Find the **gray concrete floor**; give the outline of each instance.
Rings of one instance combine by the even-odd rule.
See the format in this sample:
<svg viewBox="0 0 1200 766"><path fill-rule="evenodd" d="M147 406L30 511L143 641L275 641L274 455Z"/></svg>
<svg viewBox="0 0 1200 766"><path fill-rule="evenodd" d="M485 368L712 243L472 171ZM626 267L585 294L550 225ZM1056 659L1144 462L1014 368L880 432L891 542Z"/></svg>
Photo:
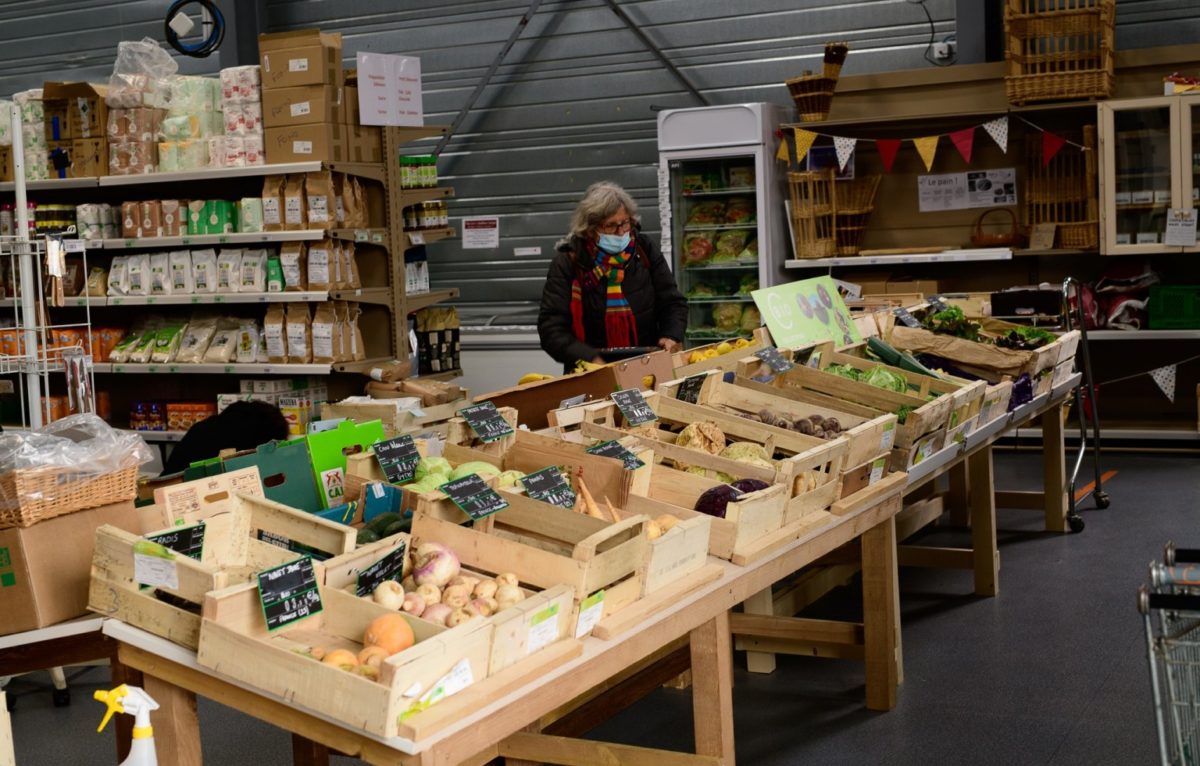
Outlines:
<svg viewBox="0 0 1200 766"><path fill-rule="evenodd" d="M1168 538L1182 545L1200 545L1198 459L1178 457L1109 456L1104 467L1119 471L1110 486L1112 508L1085 513L1087 531L1071 536L1041 534L1038 514L1013 510L1000 513L1001 592L998 598L975 598L969 573L903 569L901 577L905 679L895 711L877 714L863 709L863 670L859 663L783 657L775 674L749 675L739 654L734 689L738 761L766 766L790 764L1150 764L1158 757L1141 621L1135 609L1134 592ZM92 690L108 683L104 669L77 681L71 707L52 708L49 692L32 688L31 682L50 683L45 675L15 680L10 691L20 694L13 716L18 765L113 763L113 735L94 733L104 708L90 699ZM290 739L283 732L203 699L200 707L205 761L210 764L280 766L290 763ZM592 732L595 739L683 750L691 748L690 692L662 689ZM997 483L1004 488L1032 488L1040 479L1037 455L1003 455L997 459ZM816 614L854 616L858 598L850 588L834 593L813 608ZM964 541L959 532L933 531L933 540Z"/></svg>

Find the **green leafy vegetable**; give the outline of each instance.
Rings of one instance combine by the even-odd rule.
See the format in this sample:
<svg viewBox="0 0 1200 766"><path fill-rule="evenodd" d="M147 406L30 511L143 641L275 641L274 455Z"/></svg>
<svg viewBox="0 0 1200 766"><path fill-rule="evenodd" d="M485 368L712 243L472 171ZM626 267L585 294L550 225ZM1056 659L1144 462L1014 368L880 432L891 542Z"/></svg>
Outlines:
<svg viewBox="0 0 1200 766"><path fill-rule="evenodd" d="M897 411L898 423L901 425L905 424L907 417L915 408L910 405L902 405Z"/></svg>
<svg viewBox="0 0 1200 766"><path fill-rule="evenodd" d="M824 369L826 372L831 373L850 380L861 381L863 377L861 371L849 365L833 364Z"/></svg>
<svg viewBox="0 0 1200 766"><path fill-rule="evenodd" d="M950 335L974 341L979 340L980 325L966 318L960 307L951 306L942 311L926 315L923 322L925 328L935 333Z"/></svg>
<svg viewBox="0 0 1200 766"><path fill-rule="evenodd" d="M904 394L908 387L908 382L904 377L881 366L873 368L863 376L862 381L878 388Z"/></svg>

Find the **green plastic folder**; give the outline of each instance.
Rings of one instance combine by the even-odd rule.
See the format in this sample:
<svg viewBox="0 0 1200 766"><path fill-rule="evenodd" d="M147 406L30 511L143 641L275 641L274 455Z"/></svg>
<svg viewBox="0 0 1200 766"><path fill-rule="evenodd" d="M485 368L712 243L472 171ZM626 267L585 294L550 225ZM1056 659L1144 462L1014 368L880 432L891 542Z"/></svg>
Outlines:
<svg viewBox="0 0 1200 766"><path fill-rule="evenodd" d="M228 459L225 463L226 470L231 471L252 466L258 467L265 494L268 499L311 513L325 508L314 482L314 474L307 443L302 437L284 442L269 442L258 447L253 453Z"/></svg>
<svg viewBox="0 0 1200 766"><path fill-rule="evenodd" d="M345 502L345 475L348 455L363 452L386 437L380 420L357 423L348 420L340 423L337 428L305 436L312 460L313 473L325 508L335 507Z"/></svg>

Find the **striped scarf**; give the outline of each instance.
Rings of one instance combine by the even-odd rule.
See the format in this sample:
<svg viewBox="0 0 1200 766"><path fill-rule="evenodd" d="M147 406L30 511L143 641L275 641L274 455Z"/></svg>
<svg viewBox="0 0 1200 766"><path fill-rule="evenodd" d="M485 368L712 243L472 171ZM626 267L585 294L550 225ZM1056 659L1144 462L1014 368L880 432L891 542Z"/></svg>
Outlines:
<svg viewBox="0 0 1200 766"><path fill-rule="evenodd" d="M572 284L571 307L574 335L586 343L586 336L583 317L583 282L587 281L589 285L604 285L606 298L605 321L606 338L604 348L630 347L638 345L636 322L634 315L624 295L622 285L627 264L637 252L636 240L631 238L630 244L622 251L613 255L599 249L594 242L586 242L587 251L593 260L593 268L585 275L577 275Z"/></svg>

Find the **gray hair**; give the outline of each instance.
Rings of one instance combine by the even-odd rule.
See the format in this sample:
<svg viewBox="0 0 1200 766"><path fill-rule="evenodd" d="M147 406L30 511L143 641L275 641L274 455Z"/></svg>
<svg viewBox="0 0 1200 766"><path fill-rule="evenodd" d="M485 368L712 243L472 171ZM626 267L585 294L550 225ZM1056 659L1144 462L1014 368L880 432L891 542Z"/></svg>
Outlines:
<svg viewBox="0 0 1200 766"><path fill-rule="evenodd" d="M571 218L570 227L567 237L585 237L599 224L623 207L631 219L635 224L640 224L640 218L637 213L638 206L631 196L620 186L612 182L602 181L588 186L584 196L575 209Z"/></svg>

